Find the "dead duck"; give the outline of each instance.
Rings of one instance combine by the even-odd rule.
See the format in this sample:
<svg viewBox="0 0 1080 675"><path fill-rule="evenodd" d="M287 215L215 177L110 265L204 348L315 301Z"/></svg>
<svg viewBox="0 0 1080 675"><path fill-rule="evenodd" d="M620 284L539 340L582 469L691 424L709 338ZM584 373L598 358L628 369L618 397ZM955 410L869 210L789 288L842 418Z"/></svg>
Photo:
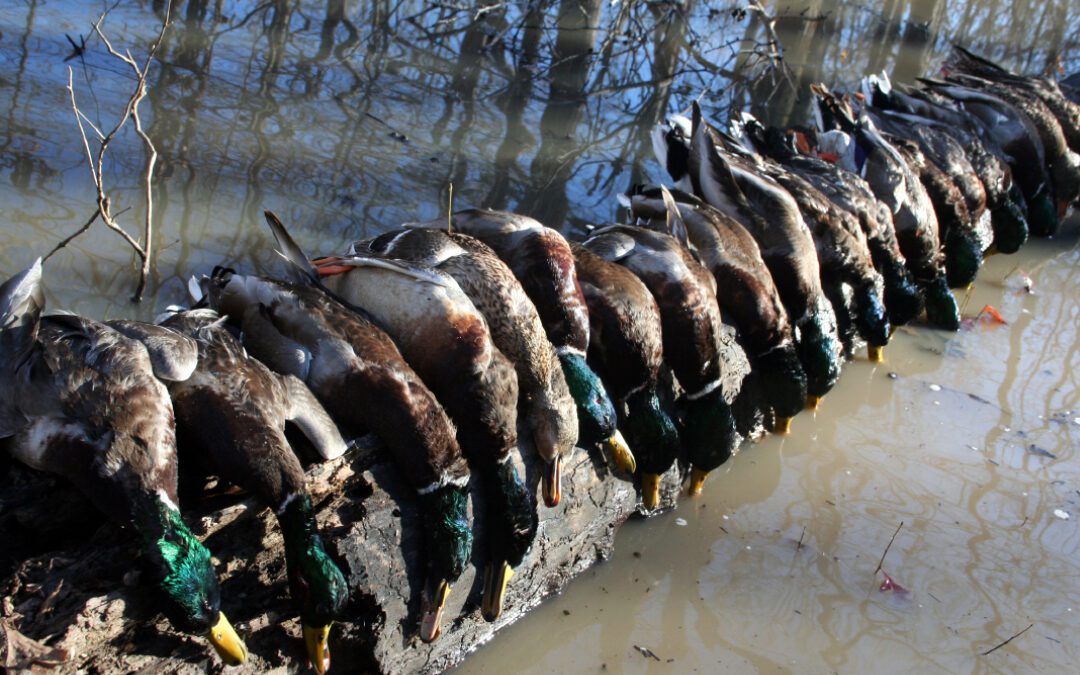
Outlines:
<svg viewBox="0 0 1080 675"><path fill-rule="evenodd" d="M986 138L997 145L1008 158L1010 167L1027 206L1027 218L1031 234L1047 236L1056 232L1059 223L1055 192L1055 182L1048 170L1046 150L1039 131L1026 114L1010 102L999 97L994 92L975 89L951 82L921 77L920 83L938 95L950 99L977 120Z"/></svg>
<svg viewBox="0 0 1080 675"><path fill-rule="evenodd" d="M816 98L819 128L828 130L818 135L819 152L835 158L837 165L864 178L875 194L891 211L899 246L922 293L929 323L947 330L959 330L959 309L947 283L939 240L937 218L926 190L908 163L908 158L886 140L866 116L856 117L849 106L820 85L813 88Z"/></svg>
<svg viewBox="0 0 1080 675"><path fill-rule="evenodd" d="M692 467L689 494L699 494L709 472L729 458L738 443L732 413L725 399L722 383L725 376L725 364L720 352L724 339L715 279L674 236L640 227L625 225L609 225L595 229L583 244L587 249L605 260L623 265L639 277L655 298L661 314L664 358L685 393L685 421L680 435ZM660 475L643 473L642 486L644 503L655 503Z"/></svg>
<svg viewBox="0 0 1080 675"><path fill-rule="evenodd" d="M249 355L224 325L224 319L210 308L171 312L163 317L160 325L192 338L198 345L198 365L190 378L169 384L183 454L196 452L222 478L247 490L275 513L283 536L290 593L299 613L309 662L320 675L330 668L329 632L348 601L349 591L345 576L327 553L317 525L303 469L284 435L285 421L295 422L325 460L343 455L347 446L328 414L303 382L291 375L280 376Z"/></svg>
<svg viewBox="0 0 1080 675"><path fill-rule="evenodd" d="M840 168L833 163L809 153L817 146L814 133L808 129L783 130L775 127L766 127L750 122L745 125L748 137L754 142L756 149L784 165L790 171L804 178L837 205L855 217L865 236L872 262L881 275L884 285L884 298L891 329L906 324L918 316L923 308L923 302L897 241L891 212L874 194L867 183L860 176Z"/></svg>
<svg viewBox="0 0 1080 675"><path fill-rule="evenodd" d="M946 75L953 71L975 76L1011 87L1024 95L1038 98L1058 121L1062 129L1069 148L1074 152L1080 153L1080 104L1068 98L1059 83L1049 78L1016 74L989 60L955 44L943 67Z"/></svg>
<svg viewBox="0 0 1080 675"><path fill-rule="evenodd" d="M612 448L616 442L617 419L613 405L600 379L588 366L586 356L589 339L589 323L587 305L576 277L573 256L567 241L560 233L525 215L489 209L467 209L453 213L451 227L453 231L466 233L491 247L513 272L536 307L548 336L558 355L572 395L577 404L581 442L588 444L604 444ZM436 221L423 226L443 227L444 222Z"/></svg>
<svg viewBox="0 0 1080 675"><path fill-rule="evenodd" d="M932 128L953 138L962 148L985 192L987 208L990 212L993 235L992 252L1010 254L1016 252L1027 240L1029 229L1026 214L1027 207L1020 189L1015 183L1005 153L995 144L984 140L980 134L980 124L966 112L948 107L942 97L917 89L903 90L893 87L886 75L865 79L872 89L869 98L873 105L885 111L890 116L916 127Z"/></svg>
<svg viewBox="0 0 1080 675"><path fill-rule="evenodd" d="M177 464L172 405L165 385L157 378L149 355L142 343L103 323L71 314L42 316L44 305L40 261L0 285L0 438L6 438L13 457L33 468L64 476L110 517L133 527L162 598L160 608L180 631L205 635L227 665L245 662L247 650L220 608L220 592L209 552L186 526L177 507ZM167 365L158 374L189 375L194 368L193 347L188 339L163 328L156 330L160 348L157 358ZM176 346L170 359L168 342Z"/></svg>
<svg viewBox="0 0 1080 675"><path fill-rule="evenodd" d="M840 344L835 314L821 287L821 276L815 243L794 199L772 179L761 175L745 161L724 151L716 132L702 118L700 109L695 103L691 123L692 131L689 160L689 175L696 194L743 225L758 243L764 262L769 269L784 304L795 326L797 350L807 377L808 405L815 409L822 398L835 384L840 374Z"/></svg>
<svg viewBox="0 0 1080 675"><path fill-rule="evenodd" d="M309 261L274 214L267 212L267 220L299 283L286 285L249 276L237 293L246 296L248 321L277 316L273 331L261 329L271 343L262 348L250 343L249 350L260 355L278 346L287 358L296 351L306 356L301 362L284 368L319 368L302 376L333 414L370 428L392 448L411 485L416 489L427 521L428 578L424 594L420 637L428 642L439 636L443 609L452 584L462 572L471 552L471 532L466 512L469 469L461 452L468 452L486 475L485 488L503 501L487 506L500 522L493 529L504 534L492 540L499 559L512 563L524 556L536 532L534 500L522 486L509 455L517 442L518 379L510 361L494 346L483 317L453 279L439 271L403 261L367 255L347 255ZM488 573L499 573L487 583L501 593L510 577L509 565L496 568L494 553ZM255 325L244 333L261 334ZM325 353L325 363L312 357ZM456 438L449 420L457 425Z"/></svg>
<svg viewBox="0 0 1080 675"><path fill-rule="evenodd" d="M820 266L822 287L837 316L838 330L846 357L853 358L856 334L867 343L869 359L873 362L880 363L892 332L883 300L884 281L874 265L865 234L854 216L834 203L807 180L758 152L745 130L745 120L739 119L731 123L732 135L728 145L738 142L760 173L772 179L794 198L813 238ZM845 288L850 288L851 300Z"/></svg>
<svg viewBox="0 0 1080 675"><path fill-rule="evenodd" d="M638 188L631 193L631 211L634 216L666 231L668 221L675 216L681 219L688 241L700 260L716 279L720 309L734 322L751 363L762 383L766 403L772 410L774 432L788 433L792 419L803 408L806 398L806 376L797 355L790 321L771 276L761 257L757 243L740 223L695 197L679 190L672 190L672 201L665 200L661 188ZM673 203L679 214L668 213Z"/></svg>
<svg viewBox="0 0 1080 675"><path fill-rule="evenodd" d="M631 271L615 263L608 262L577 243L571 243L578 278L589 309L590 335L588 358L614 398L620 427L637 450L636 465L642 475L644 507L655 510L658 502L658 477L668 470L679 452L679 436L677 426L663 406L658 390L663 364L663 335L660 309L645 284Z"/></svg>

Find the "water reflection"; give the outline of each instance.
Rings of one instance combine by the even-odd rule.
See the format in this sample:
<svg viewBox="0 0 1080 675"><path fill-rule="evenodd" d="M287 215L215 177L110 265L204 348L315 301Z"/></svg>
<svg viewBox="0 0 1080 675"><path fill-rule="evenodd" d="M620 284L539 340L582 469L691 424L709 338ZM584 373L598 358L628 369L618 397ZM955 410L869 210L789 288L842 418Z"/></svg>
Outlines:
<svg viewBox="0 0 1080 675"><path fill-rule="evenodd" d="M770 3L795 89L775 78L760 20L716 1L642 3L565 0L526 3L328 2L220 2L176 0L166 43L158 53L147 102L150 133L159 147L157 244L160 248L152 291L157 303L180 299L182 275L222 260L243 265L268 260L257 214L266 206L288 215L308 241L335 245L348 236L369 236L405 220L434 217L447 208L448 184L454 183L455 203L515 208L570 231L614 215L613 193L635 182L660 178L647 143L647 128L656 118L700 98L715 118L747 105L772 121L803 118L807 112L806 82L849 80L869 70L892 69L902 81L929 70L951 37L1024 70L1078 66L1078 47L1068 39L1080 25L1068 2L893 0L881 4L811 0ZM0 145L0 185L11 223L0 235L0 264L13 269L82 223L91 193L64 87L68 64L92 120L103 122L115 116L131 82L93 36L83 57L64 63L71 49L64 35L85 36L99 8L73 2L31 0L0 7L0 87L5 95ZM65 305L96 314L129 311L119 300L130 265L126 252L101 231L56 258L50 286ZM144 54L166 7L165 0L123 3L112 11L105 27L117 44ZM140 209L135 179L144 162L135 143L115 146L108 168L116 200Z"/></svg>

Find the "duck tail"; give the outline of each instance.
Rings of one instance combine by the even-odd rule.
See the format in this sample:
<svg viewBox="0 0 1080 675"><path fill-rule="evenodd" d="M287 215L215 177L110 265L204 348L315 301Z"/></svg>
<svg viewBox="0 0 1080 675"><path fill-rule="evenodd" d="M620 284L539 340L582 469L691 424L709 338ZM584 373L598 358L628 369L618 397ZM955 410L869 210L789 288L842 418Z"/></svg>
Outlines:
<svg viewBox="0 0 1080 675"><path fill-rule="evenodd" d="M280 219L271 210L265 210L264 215L277 243L277 252L289 263L290 275L298 282L310 283L318 280L318 275L304 252L291 236Z"/></svg>
<svg viewBox="0 0 1080 675"><path fill-rule="evenodd" d="M39 257L29 268L17 274L0 285L0 356L13 356L16 363L21 362L22 358L31 348L37 336L41 315L45 306L45 301L42 283L42 261Z"/></svg>
<svg viewBox="0 0 1080 675"><path fill-rule="evenodd" d="M684 248L690 249L688 230L677 203L671 193L665 186L661 186L660 189L666 212L666 228L669 234L676 238Z"/></svg>

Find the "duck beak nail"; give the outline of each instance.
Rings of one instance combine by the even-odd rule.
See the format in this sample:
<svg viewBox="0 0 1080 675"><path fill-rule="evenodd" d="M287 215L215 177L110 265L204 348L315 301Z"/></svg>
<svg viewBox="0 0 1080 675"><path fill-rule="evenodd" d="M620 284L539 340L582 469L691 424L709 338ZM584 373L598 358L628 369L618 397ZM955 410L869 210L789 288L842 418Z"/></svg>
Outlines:
<svg viewBox="0 0 1080 675"><path fill-rule="evenodd" d="M688 488L688 494L692 496L700 495L709 472L696 467L692 467L690 480Z"/></svg>
<svg viewBox="0 0 1080 675"><path fill-rule="evenodd" d="M644 507L650 511L656 509L659 503L660 474L650 473L643 473L641 479L642 498Z"/></svg>
<svg viewBox="0 0 1080 675"><path fill-rule="evenodd" d="M867 345L869 362L878 363L882 363L884 360L884 346Z"/></svg>
<svg viewBox="0 0 1080 675"><path fill-rule="evenodd" d="M806 408L812 411L816 411L819 409L822 399L820 396L808 395L806 399Z"/></svg>
<svg viewBox="0 0 1080 675"><path fill-rule="evenodd" d="M446 601L451 589L447 581L443 579L438 582L433 598L429 599L425 597L420 629L420 639L426 643L433 642L441 633L441 621Z"/></svg>
<svg viewBox="0 0 1080 675"><path fill-rule="evenodd" d="M488 563L485 568L484 587L482 605L482 614L488 622L496 620L502 612L506 589L509 582L513 576L513 570L505 560L498 563Z"/></svg>
<svg viewBox="0 0 1080 675"><path fill-rule="evenodd" d="M778 416L775 421L774 429L774 433L785 435L789 434L791 429L792 417L780 417Z"/></svg>
<svg viewBox="0 0 1080 675"><path fill-rule="evenodd" d="M557 507L561 500L561 466L562 458L557 455L546 467L542 480L542 485L543 497L546 505L550 508Z"/></svg>

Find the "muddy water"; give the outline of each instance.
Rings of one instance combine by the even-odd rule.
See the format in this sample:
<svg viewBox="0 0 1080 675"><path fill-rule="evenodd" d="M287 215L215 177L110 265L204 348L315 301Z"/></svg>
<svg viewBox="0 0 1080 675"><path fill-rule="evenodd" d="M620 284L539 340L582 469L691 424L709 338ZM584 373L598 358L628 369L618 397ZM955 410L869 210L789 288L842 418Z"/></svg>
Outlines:
<svg viewBox="0 0 1080 675"><path fill-rule="evenodd" d="M932 70L953 38L1024 71L1080 69L1080 13L1070 0L781 1L776 25L791 70L785 77L760 58L761 27L725 2L643 3L572 0L527 4L396 2L176 1L164 44L154 60L142 114L159 153L155 178L154 263L145 303L127 302L135 281L130 250L98 224L45 265L50 304L96 316L150 316L163 305L184 300L184 278L222 263L246 269L278 270L260 217L263 207L277 210L312 251L331 251L350 239L446 212L451 182L455 204L516 208L576 236L586 223L613 218L616 190L664 175L650 153L647 133L653 121L698 99L719 120L746 106L773 122L806 119L806 83L848 81L866 72L888 69L902 82ZM1080 474L1075 454L1080 405L1073 375L1078 318L1076 224L1067 235L988 262L967 305L967 316L992 303L1010 324L979 324L954 336L916 328L896 335L883 366L853 362L816 416L802 414L788 438L768 438L748 447L712 477L703 496L662 517L624 527L613 559L473 656L464 671L770 669L817 672L944 670L1071 670L1078 655ZM107 130L126 100L131 78L92 36L83 55L64 61L99 11L95 2L27 0L0 4L0 271L6 276L44 253L88 218L94 195L66 89L69 72L87 119ZM147 159L130 131L120 134L105 163L107 187L123 225L137 236L145 206L138 184ZM140 57L157 31L165 2L122 2L104 24L115 45ZM904 523L882 565L908 593L881 592L873 569L900 521ZM988 657L977 656L1030 624L1031 630ZM1016 266L1030 274L1036 294L1021 289Z"/></svg>
<svg viewBox="0 0 1080 675"><path fill-rule="evenodd" d="M967 304L969 317L990 303L1009 324L978 323L954 335L922 328L900 330L886 351L886 364L851 363L816 415L800 414L789 437L771 437L745 447L711 479L700 499L684 501L676 511L645 522L630 522L620 531L612 560L575 580L566 591L478 651L461 672L706 672L711 671L870 672L1073 671L1080 656L1080 457L1080 408L1077 331L1080 326L1080 251L1076 223L1057 241L1033 243L1017 256L992 258L983 270ZM903 524L881 567L907 592L879 591L884 575L873 574L892 534ZM1034 627L1004 648L979 656L1031 623ZM1024 291L1023 272L1031 277L1034 293Z"/></svg>

